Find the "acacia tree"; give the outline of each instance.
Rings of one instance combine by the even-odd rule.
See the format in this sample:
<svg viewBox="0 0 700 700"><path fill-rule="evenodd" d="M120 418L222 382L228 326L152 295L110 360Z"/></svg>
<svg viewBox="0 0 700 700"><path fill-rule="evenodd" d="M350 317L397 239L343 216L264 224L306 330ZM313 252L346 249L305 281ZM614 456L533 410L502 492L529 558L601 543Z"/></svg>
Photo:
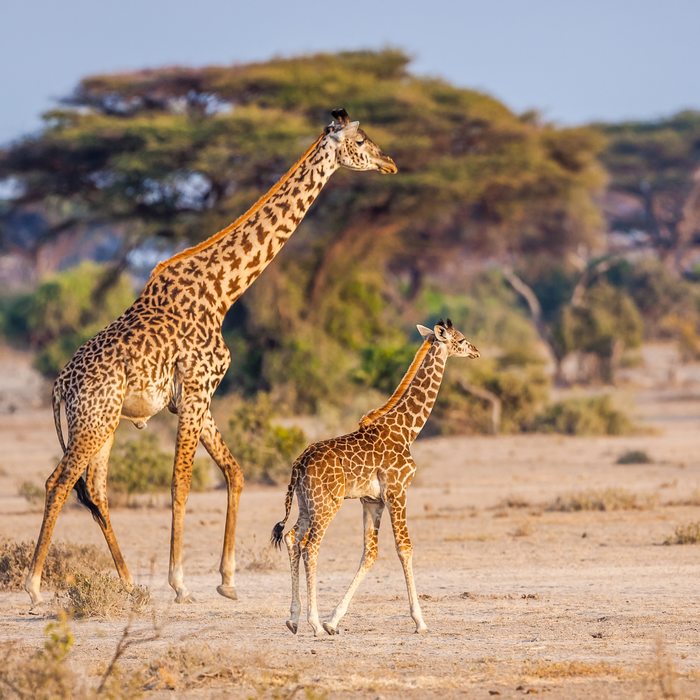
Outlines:
<svg viewBox="0 0 700 700"><path fill-rule="evenodd" d="M273 270L241 300L231 330L250 362L251 389L269 387L279 366L311 367L298 357L319 342L318 333L344 338L351 350L377 341L402 323L380 301L411 304L427 276L439 274L446 264L489 256L529 256L542 251L557 254L598 244L601 220L595 198L605 180L597 157L603 141L594 129L560 129L540 122L534 114L518 116L490 96L410 73L408 56L397 50L321 54L245 65L165 69L86 77L58 108L45 115L45 129L0 151L0 178L14 182L14 193L0 212L0 238L5 248L17 244L13 222L22 212L38 211L46 222L37 247L78 228L98 224L111 227L122 243L120 259L143 242L164 241L170 248L198 242L238 215L281 176L328 119L328 109L341 105L362 122L400 166L398 178L353 178L342 172L332 181ZM296 333L295 345L279 339L291 328Z"/></svg>
<svg viewBox="0 0 700 700"><path fill-rule="evenodd" d="M611 227L628 231L640 229L646 233L652 246L664 262L678 273L685 271L685 255L695 239L700 236L700 112L684 111L668 119L651 122L631 122L600 126L608 139L608 144L601 157L611 175L610 190L632 196L637 201L637 207L627 207L621 212L616 212L611 219Z"/></svg>

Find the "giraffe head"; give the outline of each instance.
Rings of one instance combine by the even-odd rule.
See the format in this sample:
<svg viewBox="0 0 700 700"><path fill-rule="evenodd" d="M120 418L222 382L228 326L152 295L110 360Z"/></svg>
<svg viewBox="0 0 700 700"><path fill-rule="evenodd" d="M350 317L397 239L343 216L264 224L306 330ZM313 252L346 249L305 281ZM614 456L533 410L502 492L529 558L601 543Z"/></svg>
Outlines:
<svg viewBox="0 0 700 700"><path fill-rule="evenodd" d="M455 355L453 356L466 357L472 359L479 358L480 354L478 350L473 344L468 341L462 333L453 327L452 321L448 318L446 322L441 319L432 330L419 324L417 327L419 331L424 338L434 337L434 342L445 344L448 356Z"/></svg>
<svg viewBox="0 0 700 700"><path fill-rule="evenodd" d="M358 120L351 122L345 109L332 110L333 121L326 129L326 134L337 143L337 160L338 164L352 170L363 171L376 170L383 174L395 174L398 170L393 160L385 154L381 150L367 135L359 126Z"/></svg>

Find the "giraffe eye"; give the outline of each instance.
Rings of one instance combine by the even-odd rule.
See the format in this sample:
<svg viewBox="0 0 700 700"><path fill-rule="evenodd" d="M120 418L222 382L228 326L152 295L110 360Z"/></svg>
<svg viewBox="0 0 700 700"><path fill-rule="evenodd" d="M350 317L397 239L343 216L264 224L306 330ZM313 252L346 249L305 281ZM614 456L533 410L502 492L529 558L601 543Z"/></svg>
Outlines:
<svg viewBox="0 0 700 700"><path fill-rule="evenodd" d="M356 139L356 143L358 146L362 146L365 142L366 139L358 139L357 141Z"/></svg>

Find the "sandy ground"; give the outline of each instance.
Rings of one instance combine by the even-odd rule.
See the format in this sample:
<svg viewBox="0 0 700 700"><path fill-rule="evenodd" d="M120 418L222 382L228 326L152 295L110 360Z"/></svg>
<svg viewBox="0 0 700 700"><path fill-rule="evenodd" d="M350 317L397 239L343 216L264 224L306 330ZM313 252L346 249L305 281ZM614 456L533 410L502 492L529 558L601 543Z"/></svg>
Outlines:
<svg viewBox="0 0 700 700"><path fill-rule="evenodd" d="M151 587L161 637L128 650L121 663L128 672L176 647L212 653L219 667L228 670L234 679L209 677L190 689L151 691L152 697L417 697L513 698L536 693L553 698L609 698L700 697L700 546L662 546L677 525L700 520L700 391L696 389L645 391L629 395L638 419L650 432L621 438L570 438L538 435L494 438L444 438L418 441L413 452L420 469L409 498L409 524L415 548L414 567L429 634L415 635L388 521L383 523L378 562L362 585L336 637L314 638L304 621L297 637L284 626L290 601L287 554L275 554L270 567L255 568L269 557L266 547L271 527L282 516L284 488L246 487L239 515L238 602L227 601L215 592L224 518L224 491L191 495L186 523L185 574L197 603L173 605L167 575L170 512L166 507L113 509L112 519L123 550L138 581ZM26 479L41 484L51 470L58 448L47 402L37 400L38 387L20 381L13 370L12 382L32 389L12 407L0 416L0 536L18 540L35 539L42 513L17 495L17 485ZM330 528L321 550L319 596L322 617L331 612L354 573L361 551L361 505L348 500ZM125 623L121 620L71 622L76 640L70 663L84 675L96 674L111 656ZM28 616L28 597L22 592L0 593L0 640L15 640L29 649L42 645L47 616ZM553 512L545 509L557 496L608 487L628 489L647 505L641 509L609 512ZM61 515L54 538L58 541L104 545L98 528L84 509L68 506ZM654 459L649 465L617 465L614 460L627 449L645 449ZM134 635L148 632L151 623L146 615L134 623Z"/></svg>

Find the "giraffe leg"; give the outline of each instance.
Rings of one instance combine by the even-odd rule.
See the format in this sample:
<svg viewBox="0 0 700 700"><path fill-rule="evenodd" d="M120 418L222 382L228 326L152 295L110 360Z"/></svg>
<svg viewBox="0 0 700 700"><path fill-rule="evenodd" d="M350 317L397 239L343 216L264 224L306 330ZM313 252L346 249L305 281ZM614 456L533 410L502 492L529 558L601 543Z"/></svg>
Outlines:
<svg viewBox="0 0 700 700"><path fill-rule="evenodd" d="M313 513L306 541L301 543L301 550L306 572L307 590L307 619L314 632L314 636L319 636L323 629L319 618L317 602L317 588L316 579L318 554L321 542L327 528L342 503L342 499L333 500L331 507Z"/></svg>
<svg viewBox="0 0 700 700"><path fill-rule="evenodd" d="M358 570L343 598L334 611L330 620L322 625L328 634L336 634L339 623L346 613L351 600L360 584L376 560L378 548L378 534L384 505L382 501L377 502L363 499L364 543L363 552Z"/></svg>
<svg viewBox="0 0 700 700"><path fill-rule="evenodd" d="M303 515L284 537L284 540L287 547L290 560L292 595L290 607L290 616L286 623L287 628L295 635L298 630L298 625L301 609L301 602L299 590L299 566L301 555L300 542L304 540L309 524L308 519Z"/></svg>
<svg viewBox="0 0 700 700"><path fill-rule="evenodd" d="M227 488L227 508L223 547L220 568L222 582L217 588L218 593L233 600L237 600L237 595L234 582L235 568L235 534L240 495L244 481L243 475L239 465L224 442L222 437L214 422L210 412L206 413L200 440L225 477Z"/></svg>
<svg viewBox="0 0 700 700"><path fill-rule="evenodd" d="M172 498L172 518L169 575L169 583L176 593L175 603L195 602L184 583L182 561L182 549L185 511L191 484L193 461L197 445L200 439L203 423L209 404L196 396L191 400L183 399L182 404L178 406L178 423L175 460L171 490Z"/></svg>
<svg viewBox="0 0 700 700"><path fill-rule="evenodd" d="M114 440L114 433L112 433L91 460L87 468L86 480L88 491L92 500L98 508L104 519L104 523L98 521L115 564L118 574L124 585L130 588L133 584L133 580L120 549L110 521L107 492L107 477L109 456Z"/></svg>
<svg viewBox="0 0 700 700"><path fill-rule="evenodd" d="M427 631L427 627L423 619L416 590L413 574L412 563L412 545L407 528L406 515L406 497L405 492L391 498L388 502L391 521L397 550L403 569L408 593L411 615L416 625L416 633L422 633Z"/></svg>
<svg viewBox="0 0 700 700"><path fill-rule="evenodd" d="M92 457L106 438L99 439L94 436L86 437L82 439L71 440L61 460L46 482L46 493L44 514L33 557L24 586L30 597L33 609L43 601L40 590L42 572L57 518L70 492Z"/></svg>

